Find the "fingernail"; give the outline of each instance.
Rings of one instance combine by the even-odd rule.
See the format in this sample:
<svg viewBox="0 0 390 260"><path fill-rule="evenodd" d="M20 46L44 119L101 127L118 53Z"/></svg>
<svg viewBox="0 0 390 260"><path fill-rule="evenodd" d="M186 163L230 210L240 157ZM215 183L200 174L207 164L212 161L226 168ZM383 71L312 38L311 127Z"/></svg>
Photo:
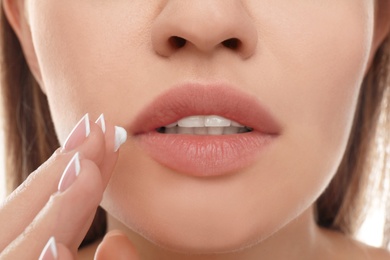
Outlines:
<svg viewBox="0 0 390 260"><path fill-rule="evenodd" d="M59 192L63 192L73 184L79 174L81 168L80 164L79 153L77 152L72 158L68 164L62 175L62 176L58 185L58 190Z"/></svg>
<svg viewBox="0 0 390 260"><path fill-rule="evenodd" d="M120 236L127 236L121 231L117 230L113 230L111 231L110 231L107 233L106 234L104 237L104 239L109 237Z"/></svg>
<svg viewBox="0 0 390 260"><path fill-rule="evenodd" d="M53 237L51 237L46 244L40 255L39 260L53 260L58 259L58 255L55 238Z"/></svg>
<svg viewBox="0 0 390 260"><path fill-rule="evenodd" d="M105 133L106 129L105 119L103 114L101 114L95 123L101 128L103 133Z"/></svg>
<svg viewBox="0 0 390 260"><path fill-rule="evenodd" d="M126 142L127 138L127 133L125 129L121 127L117 126L115 126L115 143L114 152L117 152L119 150L120 146Z"/></svg>
<svg viewBox="0 0 390 260"><path fill-rule="evenodd" d="M76 125L71 132L67 138L63 146L64 150L66 151L70 151L77 147L84 141L86 137L88 137L90 133L90 129L89 114L87 113Z"/></svg>

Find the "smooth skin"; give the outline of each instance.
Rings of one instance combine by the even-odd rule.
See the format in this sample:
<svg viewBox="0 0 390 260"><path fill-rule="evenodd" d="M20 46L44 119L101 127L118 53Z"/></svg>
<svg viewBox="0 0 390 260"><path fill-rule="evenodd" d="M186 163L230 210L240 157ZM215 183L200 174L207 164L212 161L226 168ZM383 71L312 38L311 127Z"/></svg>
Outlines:
<svg viewBox="0 0 390 260"><path fill-rule="evenodd" d="M75 123L86 111L97 117L102 111L114 124L127 126L145 106L174 85L190 82L213 83L229 82L245 93L259 98L282 125L281 135L253 165L232 176L210 180L191 178L164 167L152 160L137 144L136 138L130 133L129 141L123 146L113 174L103 196L102 206L109 212L109 230L121 229L130 240L124 240L125 247L131 241L142 259L345 259L390 258L387 252L366 247L340 234L318 228L314 222L312 205L331 179L344 152L351 126L361 82L370 65L377 48L389 32L390 22L388 18L389 1L349 0L312 1L220 0L207 1L161 0L108 1L80 0L57 1L47 0L3 0L7 16L19 38L31 69L47 96L59 140L62 144ZM189 42L184 48L176 49L169 45L170 36L180 36ZM237 50L227 49L220 43L230 38L238 38L242 44ZM116 234L105 239L99 251L102 256L110 247L110 238L121 239L126 237ZM19 203L30 203L31 198L26 196L18 201L8 201L8 207L20 208ZM30 216L18 230L20 233L33 220ZM75 246L60 241L75 255ZM33 252L37 252L45 245L43 239ZM23 247L15 245L12 252L24 251ZM73 212L74 204L61 209ZM100 199L106 186L102 185L98 193ZM42 201L37 207L36 213L45 205ZM28 245L32 236L24 238ZM46 234L56 231L52 228Z"/></svg>

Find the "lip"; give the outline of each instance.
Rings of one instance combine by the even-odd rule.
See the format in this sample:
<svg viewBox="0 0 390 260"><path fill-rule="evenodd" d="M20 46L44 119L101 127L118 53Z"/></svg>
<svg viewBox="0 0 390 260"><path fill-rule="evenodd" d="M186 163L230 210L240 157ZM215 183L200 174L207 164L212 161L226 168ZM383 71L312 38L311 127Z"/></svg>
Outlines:
<svg viewBox="0 0 390 260"><path fill-rule="evenodd" d="M160 95L155 100L139 113L128 129L140 147L152 158L159 163L180 173L200 177L225 175L234 173L252 164L280 133L281 129L280 125L271 114L259 101L256 97L247 94L234 87L223 84L187 84L174 87ZM180 119L192 115L218 115L230 119L253 129L251 132L238 134L213 136L209 135L201 136L197 135L163 134L155 130L161 127L175 122Z"/></svg>

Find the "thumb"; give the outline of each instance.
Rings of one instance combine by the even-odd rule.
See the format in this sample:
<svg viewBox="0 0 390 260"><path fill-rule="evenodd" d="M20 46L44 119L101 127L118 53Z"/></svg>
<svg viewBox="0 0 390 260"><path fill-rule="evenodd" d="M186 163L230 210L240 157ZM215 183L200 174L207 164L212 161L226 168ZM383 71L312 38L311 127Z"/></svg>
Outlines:
<svg viewBox="0 0 390 260"><path fill-rule="evenodd" d="M126 236L122 232L118 231L112 231L107 233L103 240L98 247L95 256L94 260L107 260L111 259L124 260L138 260L140 259L134 246Z"/></svg>

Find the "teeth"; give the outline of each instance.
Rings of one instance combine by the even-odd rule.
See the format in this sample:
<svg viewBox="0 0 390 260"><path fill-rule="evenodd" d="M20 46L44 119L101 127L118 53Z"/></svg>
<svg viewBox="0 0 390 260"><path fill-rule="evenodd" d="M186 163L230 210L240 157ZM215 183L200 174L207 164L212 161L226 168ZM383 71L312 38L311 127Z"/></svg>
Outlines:
<svg viewBox="0 0 390 260"><path fill-rule="evenodd" d="M188 127L178 127L178 133L181 134L194 134L194 128Z"/></svg>
<svg viewBox="0 0 390 260"><path fill-rule="evenodd" d="M171 124L170 124L166 126L165 127L165 128L169 128L169 129L177 126L179 124L176 122Z"/></svg>
<svg viewBox="0 0 390 260"><path fill-rule="evenodd" d="M206 127L226 127L231 125L231 120L229 120L225 118L218 116L206 116L205 118L205 122L204 122Z"/></svg>
<svg viewBox="0 0 390 260"><path fill-rule="evenodd" d="M244 127L244 126L234 121L232 121L223 117L214 115L209 115L211 116L192 116L186 117L180 120L176 123L171 124L167 126L164 126L167 128L174 127L177 125L181 127L226 127L231 126Z"/></svg>
<svg viewBox="0 0 390 260"><path fill-rule="evenodd" d="M209 132L207 127L198 127L194 128L194 134L199 135L205 135L209 134Z"/></svg>
<svg viewBox="0 0 390 260"><path fill-rule="evenodd" d="M205 117L203 116L191 116L182 119L178 121L178 125L181 127L204 127L205 125Z"/></svg>
<svg viewBox="0 0 390 260"><path fill-rule="evenodd" d="M176 127L169 127L171 128L166 128L165 131L166 134L177 134L178 130L177 132L178 128Z"/></svg>
<svg viewBox="0 0 390 260"><path fill-rule="evenodd" d="M208 134L211 135L222 135L224 130L224 127L210 127L208 130Z"/></svg>
<svg viewBox="0 0 390 260"><path fill-rule="evenodd" d="M239 123L225 118L220 116L215 115L205 116L200 115L198 116L192 116L186 117L176 122L160 128L156 130L161 133L172 134L179 134L202 135L220 135L245 133L253 130Z"/></svg>
<svg viewBox="0 0 390 260"><path fill-rule="evenodd" d="M234 121L231 121L231 126L236 127L244 127L244 125L242 125Z"/></svg>

